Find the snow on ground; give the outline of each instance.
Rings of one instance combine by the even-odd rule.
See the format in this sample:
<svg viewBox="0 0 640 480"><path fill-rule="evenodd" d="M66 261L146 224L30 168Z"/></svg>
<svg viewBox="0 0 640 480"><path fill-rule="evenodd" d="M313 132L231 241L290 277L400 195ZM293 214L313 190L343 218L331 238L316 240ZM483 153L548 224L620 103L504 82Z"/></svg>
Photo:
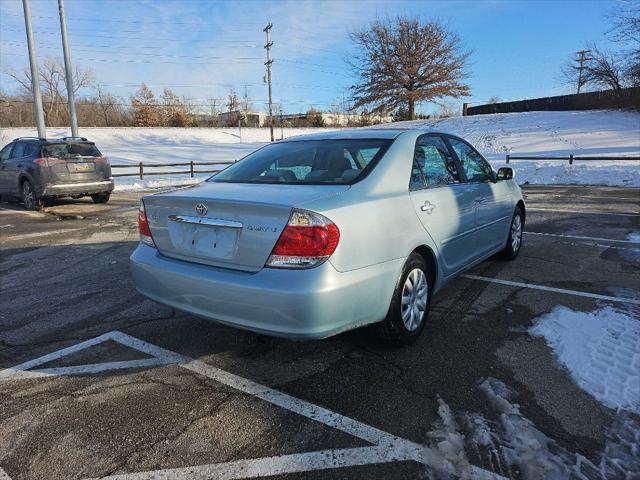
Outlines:
<svg viewBox="0 0 640 480"><path fill-rule="evenodd" d="M400 122L407 125L424 126L456 134L468 140L491 161L495 168L505 165L506 155L533 156L640 156L640 113L624 111L593 110L589 111L547 112L529 112L458 117L432 121ZM640 187L640 162L610 162L578 161L573 164L544 161L512 161L510 165L516 170L516 180L521 184L580 184Z"/></svg>
<svg viewBox="0 0 640 480"><path fill-rule="evenodd" d="M457 117L433 121L403 122L384 126L415 126L435 128L456 134L470 141L497 167L504 165L505 154L531 156L566 156L570 154L590 156L616 155L617 156L640 156L640 113L621 111L573 111L569 112L533 112ZM135 173L135 166L140 162L157 164L205 161L231 162L239 159L268 142L269 129L243 128L241 134L237 128L82 128L80 134L94 141L114 165L135 165L130 169L114 169L114 173ZM541 161L513 161L510 165L516 169L516 179L519 183L546 184L581 184L640 187L640 162L612 162L608 161L565 163ZM190 183L195 181L182 175L172 176L149 176L142 181L134 176L117 178L117 189L134 189ZM0 145L18 136L34 136L36 132L34 128L11 128L0 130ZM332 129L314 129L288 128L282 133L286 137ZM48 128L48 137L57 137L70 134L65 128ZM159 167L152 171L186 171L188 167ZM196 177L201 180L211 174L201 174ZM276 136L280 137L280 130L276 129Z"/></svg>
<svg viewBox="0 0 640 480"><path fill-rule="evenodd" d="M533 335L543 337L548 345L552 348L558 360L569 372L579 387L586 391L605 405L613 409L624 409L640 414L640 320L632 314L617 310L609 306L590 312L575 311L559 305L549 313L538 318L529 332Z"/></svg>
<svg viewBox="0 0 640 480"><path fill-rule="evenodd" d="M580 455L565 449L538 429L534 423L523 415L519 406L511 399L516 395L505 384L493 377L483 381L479 388L486 396L498 415L498 422L491 421L476 413L467 413L464 427L467 432L467 442L470 449L474 450L479 457L486 459L493 469L510 478L522 478L526 480L551 479L572 479L581 480L631 478L640 470L640 458L637 453L640 442L640 429L636 417L624 411L617 412L612 424L604 434L606 445L597 464Z"/></svg>
<svg viewBox="0 0 640 480"><path fill-rule="evenodd" d="M444 400L439 398L438 418L427 435L425 444L430 448L434 461L446 466L454 478L469 479L477 478L472 469L472 462L477 462L503 476L498 478L521 478L525 480L556 479L590 480L631 479L640 469L640 427L637 416L627 411L616 411L611 425L603 434L605 447L595 462L563 447L543 433L535 424L523 414L519 405L513 402L517 394L495 377L480 381L479 389L486 397L491 408L485 415L474 412L466 412L456 417Z"/></svg>

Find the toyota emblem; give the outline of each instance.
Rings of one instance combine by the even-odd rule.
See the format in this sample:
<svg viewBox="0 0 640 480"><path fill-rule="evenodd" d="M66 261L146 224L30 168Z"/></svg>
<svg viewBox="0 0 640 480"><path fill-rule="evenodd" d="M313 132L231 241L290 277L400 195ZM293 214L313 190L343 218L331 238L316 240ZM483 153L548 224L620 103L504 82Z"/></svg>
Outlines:
<svg viewBox="0 0 640 480"><path fill-rule="evenodd" d="M203 203L199 203L195 205L195 210L198 215L203 216L207 214L208 210L207 206Z"/></svg>

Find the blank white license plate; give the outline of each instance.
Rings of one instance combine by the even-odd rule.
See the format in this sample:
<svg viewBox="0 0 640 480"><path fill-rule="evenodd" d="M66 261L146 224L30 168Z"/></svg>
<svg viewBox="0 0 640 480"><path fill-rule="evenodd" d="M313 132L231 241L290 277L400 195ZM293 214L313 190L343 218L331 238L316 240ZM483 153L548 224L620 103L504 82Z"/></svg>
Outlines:
<svg viewBox="0 0 640 480"><path fill-rule="evenodd" d="M183 224L171 222L168 223L170 237L174 247L184 254L190 254L201 257L224 259L228 259L233 257L235 253L238 236L238 229L203 225Z"/></svg>

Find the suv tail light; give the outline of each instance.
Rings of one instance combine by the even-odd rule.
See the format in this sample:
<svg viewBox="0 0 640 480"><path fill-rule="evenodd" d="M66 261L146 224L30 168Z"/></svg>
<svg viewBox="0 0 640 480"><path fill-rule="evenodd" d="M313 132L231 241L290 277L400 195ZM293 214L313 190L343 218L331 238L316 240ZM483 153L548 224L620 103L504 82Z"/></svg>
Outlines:
<svg viewBox="0 0 640 480"><path fill-rule="evenodd" d="M288 222L272 251L266 265L267 267L282 268L308 268L320 265L332 255L338 245L340 234L338 227L330 220L322 215L314 212L297 209L293 209Z"/></svg>
<svg viewBox="0 0 640 480"><path fill-rule="evenodd" d="M146 214L146 210L145 207L144 202L141 198L139 209L138 220L138 228L141 242L147 245L155 248L155 244L152 237Z"/></svg>
<svg viewBox="0 0 640 480"><path fill-rule="evenodd" d="M38 158L32 161L35 163L41 166L46 166L48 167L57 164L64 164L67 162L63 159L62 159L51 157L46 157L42 158Z"/></svg>

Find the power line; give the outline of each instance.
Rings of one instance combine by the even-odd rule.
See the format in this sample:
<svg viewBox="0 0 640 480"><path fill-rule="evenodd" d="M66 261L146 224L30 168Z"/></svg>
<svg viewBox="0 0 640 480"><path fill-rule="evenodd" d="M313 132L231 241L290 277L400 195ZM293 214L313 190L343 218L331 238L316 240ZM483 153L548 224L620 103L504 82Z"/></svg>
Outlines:
<svg viewBox="0 0 640 480"><path fill-rule="evenodd" d="M232 61L237 60L262 60L262 57L244 57L240 56L234 57L212 56L198 55L199 56L189 55L178 55L168 54L148 53L144 53L145 56L153 56L175 58L213 59L223 60L224 59ZM97 53L112 54L117 53L120 55L136 55L136 53L126 52L128 51L118 52L103 50L97 50L81 48L75 48L74 51L81 51L91 53ZM11 46L23 46L27 44L24 42L0 42L0 44ZM41 43L40 42L39 47L45 49L58 49L53 44Z"/></svg>
<svg viewBox="0 0 640 480"><path fill-rule="evenodd" d="M169 23L173 25L194 25L206 27L211 27L211 24L203 23L180 21L174 21L172 18L169 22L161 20L131 20L111 19L107 19L92 17L81 17L75 16L68 19L74 21L76 20L84 22L94 22L103 23L107 22L120 24L124 23L135 24L164 24ZM261 25L260 22L234 22L234 25L248 25L252 26ZM33 18L50 19L56 19L56 17L50 16L34 15ZM22 15L7 13L2 15L17 17L22 17Z"/></svg>
<svg viewBox="0 0 640 480"><path fill-rule="evenodd" d="M254 44L250 41L246 40L222 40L217 43L242 44L247 44L246 47L252 47L259 48L259 45ZM70 36L79 37L104 38L113 39L113 34L109 35L91 34L75 34L75 33ZM159 41L186 42L193 42L195 39L175 38L166 38L154 37L154 40ZM119 36L117 38L132 40L148 40L148 37L141 37ZM46 32L41 30L37 30L36 33L43 35L58 35L57 32ZM0 31L11 32L20 32L19 29L4 28Z"/></svg>

